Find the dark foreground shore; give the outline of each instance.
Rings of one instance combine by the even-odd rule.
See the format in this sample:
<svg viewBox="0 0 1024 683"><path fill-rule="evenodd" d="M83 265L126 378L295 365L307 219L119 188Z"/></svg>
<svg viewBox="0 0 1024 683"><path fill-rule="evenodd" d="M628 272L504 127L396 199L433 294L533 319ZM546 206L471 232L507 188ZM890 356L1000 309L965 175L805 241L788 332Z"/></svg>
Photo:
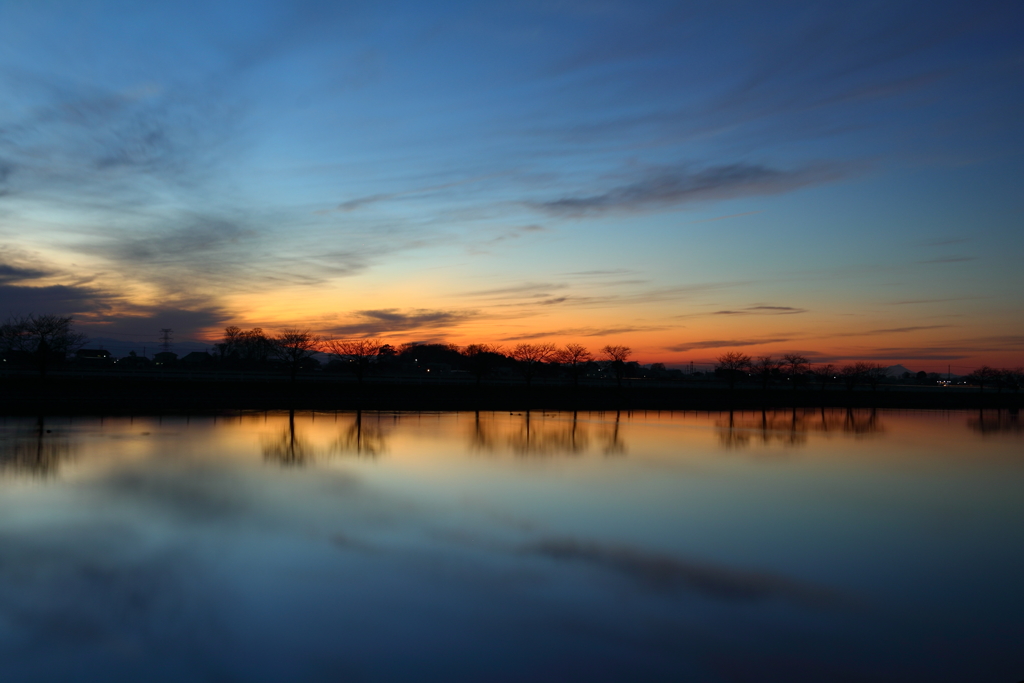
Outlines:
<svg viewBox="0 0 1024 683"><path fill-rule="evenodd" d="M0 412L7 414L129 414L239 410L386 410L391 411L522 410L733 410L794 407L936 409L1020 408L1021 394L968 388L931 388L890 386L849 391L841 387L791 389L738 386L734 389L712 385L626 383L622 388L614 384L596 384L577 387L555 384L489 383L387 379L362 383L280 379L252 380L168 377L162 378L51 376L47 377L11 376L0 378Z"/></svg>

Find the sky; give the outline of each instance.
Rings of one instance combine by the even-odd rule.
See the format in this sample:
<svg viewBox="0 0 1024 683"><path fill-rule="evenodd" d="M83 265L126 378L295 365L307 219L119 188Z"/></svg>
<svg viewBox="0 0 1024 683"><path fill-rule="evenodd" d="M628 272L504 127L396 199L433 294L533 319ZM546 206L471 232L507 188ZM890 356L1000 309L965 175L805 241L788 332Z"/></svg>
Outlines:
<svg viewBox="0 0 1024 683"><path fill-rule="evenodd" d="M629 345L640 362L707 363L728 350L756 355L802 353L815 362L876 361L935 371L1024 365L1024 6L1019 2L559 2L37 2L0 0L0 312L70 314L89 336L155 344L162 328L173 328L176 340L214 341L226 326L309 329L326 337L513 345L534 342Z"/></svg>

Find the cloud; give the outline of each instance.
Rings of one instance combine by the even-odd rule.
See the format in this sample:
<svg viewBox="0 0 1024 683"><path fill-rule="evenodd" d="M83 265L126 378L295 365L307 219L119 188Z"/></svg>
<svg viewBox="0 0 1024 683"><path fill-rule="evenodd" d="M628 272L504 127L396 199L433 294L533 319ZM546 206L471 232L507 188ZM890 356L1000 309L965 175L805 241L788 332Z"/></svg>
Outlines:
<svg viewBox="0 0 1024 683"><path fill-rule="evenodd" d="M944 246L968 242L969 238L954 238L935 238L921 241L917 243L917 246Z"/></svg>
<svg viewBox="0 0 1024 683"><path fill-rule="evenodd" d="M566 289L567 285L563 283L526 282L521 284L504 287L466 292L464 296L485 297L492 297L505 298L505 295L520 295L527 294L535 298L549 297L548 290Z"/></svg>
<svg viewBox="0 0 1024 683"><path fill-rule="evenodd" d="M756 305L747 308L747 310L756 311L760 310L769 311L776 311L782 313L796 313L805 312L806 309L802 309L793 307L784 306Z"/></svg>
<svg viewBox="0 0 1024 683"><path fill-rule="evenodd" d="M790 315L803 313L807 312L807 309L783 306L778 306L756 305L740 310L722 310L711 313L711 315ZM679 316L682 317L692 317L690 316Z"/></svg>
<svg viewBox="0 0 1024 683"><path fill-rule="evenodd" d="M950 298L918 299L912 300L904 300L891 302L887 305L912 305L938 303L942 303L975 299L979 297L952 297Z"/></svg>
<svg viewBox="0 0 1024 683"><path fill-rule="evenodd" d="M927 326L913 326L894 328L878 329L860 332L843 333L834 336L864 336L884 334L895 334L912 332L926 330L942 329L952 327L951 325L929 325Z"/></svg>
<svg viewBox="0 0 1024 683"><path fill-rule="evenodd" d="M762 209L757 211L752 211L734 214L725 215L709 218L690 221L689 224L695 224L719 221L739 217L754 215L764 212Z"/></svg>
<svg viewBox="0 0 1024 683"><path fill-rule="evenodd" d="M684 343L664 348L670 351L685 351L716 348L755 346L774 343L789 341L789 338L768 338L770 339L748 340L710 340Z"/></svg>
<svg viewBox="0 0 1024 683"><path fill-rule="evenodd" d="M578 271L570 272L566 274L570 276L587 278L592 277L601 277L615 275L621 275L632 274L638 272L633 270L618 268L620 269L613 269Z"/></svg>
<svg viewBox="0 0 1024 683"><path fill-rule="evenodd" d="M643 587L659 591L685 589L723 600L750 602L771 599L781 599L822 607L837 603L838 595L832 590L769 573L738 570L705 562L682 559L667 555L621 546L597 544L570 539L553 538L542 540L524 547L523 552L542 556L557 561L587 563L627 577Z"/></svg>
<svg viewBox="0 0 1024 683"><path fill-rule="evenodd" d="M51 273L38 268L18 266L7 263L0 263L0 283L7 283L20 282L26 280L33 280L43 278Z"/></svg>
<svg viewBox="0 0 1024 683"><path fill-rule="evenodd" d="M977 259L977 257L967 256L948 256L944 257L939 257L918 261L919 264L934 264L951 263L972 261Z"/></svg>
<svg viewBox="0 0 1024 683"><path fill-rule="evenodd" d="M519 341L552 337L600 337L639 332L659 331L666 328L657 326L615 326L606 328L594 327L569 328L514 335L502 338L498 341Z"/></svg>
<svg viewBox="0 0 1024 683"><path fill-rule="evenodd" d="M1 316L52 313L64 315L77 314L107 310L120 299L115 295L88 287L57 285L36 287L0 284L0 298L4 307L0 312Z"/></svg>
<svg viewBox="0 0 1024 683"><path fill-rule="evenodd" d="M359 336L447 328L460 324L477 316L477 311L453 311L418 309L403 311L396 309L361 310L353 313L357 321L328 328L329 333L344 336Z"/></svg>
<svg viewBox="0 0 1024 683"><path fill-rule="evenodd" d="M232 322L232 313L220 307L205 305L201 302L191 302L191 308L186 303L185 307L170 304L149 306L123 305L116 310L105 314L91 315L81 321L78 326L90 336L106 336L156 339L159 330L163 328L172 328L177 339L181 340L194 337L206 330L225 327Z"/></svg>
<svg viewBox="0 0 1024 683"><path fill-rule="evenodd" d="M734 163L695 170L687 165L654 170L641 179L591 195L571 196L531 205L549 213L559 215L579 216L615 212L641 212L668 208L695 201L727 199L744 196L776 194L787 192L809 185L837 180L845 174L836 166L818 165L790 171L746 163Z"/></svg>

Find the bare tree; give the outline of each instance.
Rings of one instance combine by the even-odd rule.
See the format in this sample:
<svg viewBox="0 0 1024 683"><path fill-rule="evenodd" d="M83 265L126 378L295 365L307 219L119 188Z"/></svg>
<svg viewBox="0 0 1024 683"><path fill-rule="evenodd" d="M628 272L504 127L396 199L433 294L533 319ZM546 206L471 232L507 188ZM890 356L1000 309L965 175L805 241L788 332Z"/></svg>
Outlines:
<svg viewBox="0 0 1024 683"><path fill-rule="evenodd" d="M775 374L783 367L784 362L773 358L771 355L765 355L757 358L751 365L751 372L758 377L762 384L762 389L766 390Z"/></svg>
<svg viewBox="0 0 1024 683"><path fill-rule="evenodd" d="M730 389L734 389L737 379L748 371L752 364L752 360L750 356L739 352L731 351L723 354L717 358L716 370L716 374L724 376L728 383Z"/></svg>
<svg viewBox="0 0 1024 683"><path fill-rule="evenodd" d="M230 326L225 329L222 341L214 345L218 352L222 361L233 356L238 356L242 340L243 331L238 326Z"/></svg>
<svg viewBox="0 0 1024 683"><path fill-rule="evenodd" d="M533 376L542 364L550 360L555 352L554 344L546 343L540 344L520 343L515 346L511 353L512 358L517 361L520 371L524 376L527 386L530 386Z"/></svg>
<svg viewBox="0 0 1024 683"><path fill-rule="evenodd" d="M987 366L983 366L975 370L967 376L968 381L979 386L982 393L986 384L997 384L1003 371Z"/></svg>
<svg viewBox="0 0 1024 683"><path fill-rule="evenodd" d="M887 366L876 363L862 363L862 369L863 375L873 392L877 389L878 384L887 377Z"/></svg>
<svg viewBox="0 0 1024 683"><path fill-rule="evenodd" d="M866 363L858 362L857 363L845 365L840 370L840 374L846 386L847 390L852 391L857 385L865 380L868 367Z"/></svg>
<svg viewBox="0 0 1024 683"><path fill-rule="evenodd" d="M824 390L825 386L836 374L836 368L834 364L828 363L826 364L820 364L812 370L813 373L820 384L822 390Z"/></svg>
<svg viewBox="0 0 1024 683"><path fill-rule="evenodd" d="M310 358L318 351L321 343L321 338L308 330L286 329L279 335L273 338L275 355L287 363L290 371L291 380L295 380L296 374L303 360Z"/></svg>
<svg viewBox="0 0 1024 683"><path fill-rule="evenodd" d="M625 370L626 362L632 353L631 347L620 345L607 345L600 350L606 359L607 364L614 371L619 386L621 386Z"/></svg>
<svg viewBox="0 0 1024 683"><path fill-rule="evenodd" d="M467 358L470 373L474 375L478 387L481 383L483 376L487 375L495 365L503 361L505 357L503 348L499 345L479 344L473 344L466 347L461 353Z"/></svg>
<svg viewBox="0 0 1024 683"><path fill-rule="evenodd" d="M802 355L790 353L783 356L783 366L788 370L794 391L804 379L804 375L808 369L809 363L808 359Z"/></svg>
<svg viewBox="0 0 1024 683"><path fill-rule="evenodd" d="M357 340L329 340L323 343L324 351L339 360L347 360L354 364L358 383L361 384L366 371L376 358L384 345L383 341L375 339L361 339Z"/></svg>
<svg viewBox="0 0 1024 683"><path fill-rule="evenodd" d="M567 367L570 374L573 380L574 386L578 386L578 382L579 376L585 366L593 360L593 355L587 348L579 344L570 343L555 352L554 358L555 362Z"/></svg>
<svg viewBox="0 0 1024 683"><path fill-rule="evenodd" d="M0 343L5 351L19 352L30 358L39 370L41 376L45 376L48 367L55 362L61 362L72 352L80 348L85 344L86 336L73 330L73 317L47 314L40 315L29 314L25 316L12 316L0 328Z"/></svg>

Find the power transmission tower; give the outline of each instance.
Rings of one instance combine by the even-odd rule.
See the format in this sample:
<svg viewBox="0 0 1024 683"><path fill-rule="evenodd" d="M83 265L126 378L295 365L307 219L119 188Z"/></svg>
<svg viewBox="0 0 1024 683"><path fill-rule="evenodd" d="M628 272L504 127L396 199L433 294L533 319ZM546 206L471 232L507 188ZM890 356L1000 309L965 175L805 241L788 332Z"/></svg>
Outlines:
<svg viewBox="0 0 1024 683"><path fill-rule="evenodd" d="M170 328L162 328L160 337L161 347L164 352L169 352L173 337L172 336L173 330Z"/></svg>

